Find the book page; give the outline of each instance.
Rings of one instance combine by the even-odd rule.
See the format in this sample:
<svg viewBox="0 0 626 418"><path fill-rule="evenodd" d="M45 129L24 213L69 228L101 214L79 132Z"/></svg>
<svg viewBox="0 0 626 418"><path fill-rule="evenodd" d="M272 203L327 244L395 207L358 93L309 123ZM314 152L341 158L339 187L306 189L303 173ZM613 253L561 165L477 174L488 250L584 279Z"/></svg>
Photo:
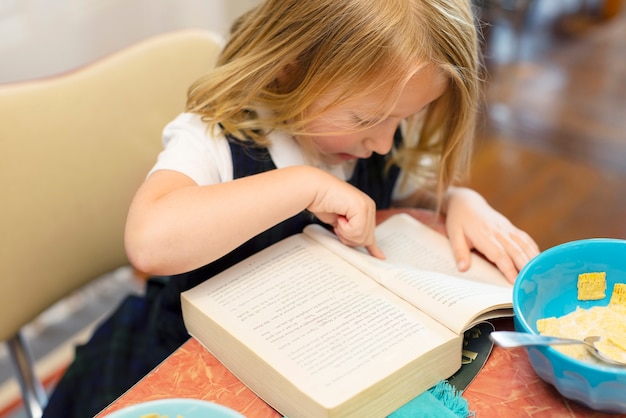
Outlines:
<svg viewBox="0 0 626 418"><path fill-rule="evenodd" d="M512 286L496 268L475 254L469 272L458 272L447 238L407 215L394 215L378 227L376 232L379 245L388 258L384 261L371 257L363 249L353 249L341 244L333 234L316 225L308 226L304 231L313 238L358 267L368 275L412 304L438 320L457 333L461 333L472 325L485 319L512 315Z"/></svg>
<svg viewBox="0 0 626 418"><path fill-rule="evenodd" d="M314 394L328 405L334 405L360 392L423 355L427 357L440 345L458 339L457 335L367 277L357 269L301 234L288 238L184 293L183 297L202 309L204 313L248 347L304 392ZM459 359L451 358L445 361L448 372L460 368L460 346ZM433 364L426 368L438 369Z"/></svg>
<svg viewBox="0 0 626 418"><path fill-rule="evenodd" d="M475 253L471 253L471 268L465 272L460 272L457 268L450 243L448 238L425 225L407 214L399 214L391 217L377 227L376 234L377 241L385 253L389 262L411 266L418 269L435 271L469 279L473 281L493 284L511 288L512 286L495 266Z"/></svg>

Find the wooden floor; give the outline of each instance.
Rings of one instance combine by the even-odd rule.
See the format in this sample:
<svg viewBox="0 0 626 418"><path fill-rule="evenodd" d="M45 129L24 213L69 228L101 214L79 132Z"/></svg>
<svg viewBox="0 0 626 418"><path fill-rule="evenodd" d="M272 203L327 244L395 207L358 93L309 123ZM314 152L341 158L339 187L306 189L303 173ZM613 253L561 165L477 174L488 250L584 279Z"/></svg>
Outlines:
<svg viewBox="0 0 626 418"><path fill-rule="evenodd" d="M536 17L527 23L526 30L515 31L509 26L492 22L485 43L489 83L486 109L478 137L470 185L484 195L492 205L533 236L542 249L573 240L594 237L626 238L626 14L623 9L619 15L601 23L583 25L571 17Z"/></svg>

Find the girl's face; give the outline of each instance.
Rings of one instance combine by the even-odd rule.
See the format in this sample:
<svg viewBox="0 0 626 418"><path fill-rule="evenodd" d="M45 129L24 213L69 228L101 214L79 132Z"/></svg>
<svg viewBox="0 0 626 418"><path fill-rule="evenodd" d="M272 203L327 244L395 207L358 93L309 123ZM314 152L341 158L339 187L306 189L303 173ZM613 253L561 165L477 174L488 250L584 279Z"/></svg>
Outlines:
<svg viewBox="0 0 626 418"><path fill-rule="evenodd" d="M419 112L442 95L447 86L447 78L432 65L418 72L411 78L402 91L396 104L387 117L381 116L375 125L365 129L358 129L359 125L370 124L375 121L369 120L367 115L371 115L371 108L384 99L385 92L380 89L375 90L363 98L331 110L312 120L307 127L307 131L313 133L307 137L318 152L322 161L328 164L336 164L346 161L371 157L374 152L383 155L388 153L392 149L394 133L402 120ZM322 108L327 102L322 97L311 105L311 111Z"/></svg>

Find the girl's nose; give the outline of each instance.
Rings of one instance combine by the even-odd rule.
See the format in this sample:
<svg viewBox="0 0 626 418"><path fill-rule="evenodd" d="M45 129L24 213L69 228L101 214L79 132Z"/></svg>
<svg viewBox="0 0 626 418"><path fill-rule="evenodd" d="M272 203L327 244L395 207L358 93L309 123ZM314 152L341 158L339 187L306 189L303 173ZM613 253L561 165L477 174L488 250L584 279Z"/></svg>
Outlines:
<svg viewBox="0 0 626 418"><path fill-rule="evenodd" d="M364 145L367 149L376 153L380 155L384 155L390 152L392 148L393 144L395 129L387 129L383 130L377 130L376 132L372 132L365 141Z"/></svg>

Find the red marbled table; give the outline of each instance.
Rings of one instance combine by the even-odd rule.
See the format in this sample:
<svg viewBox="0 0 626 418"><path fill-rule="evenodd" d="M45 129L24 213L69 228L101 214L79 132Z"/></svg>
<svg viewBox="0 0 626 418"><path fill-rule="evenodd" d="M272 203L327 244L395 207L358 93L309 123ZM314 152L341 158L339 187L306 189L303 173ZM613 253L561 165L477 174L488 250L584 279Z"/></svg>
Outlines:
<svg viewBox="0 0 626 418"><path fill-rule="evenodd" d="M137 403L166 398L189 398L209 400L227 406L251 418L281 418L282 416L258 397L231 373L192 337L163 362L133 387L99 414L96 418L102 418L112 412ZM531 368L525 349L504 350L496 345L482 370L462 395L469 401L470 410L475 411L477 417L497 417L501 418L524 417L545 418L562 417L589 417L596 418L617 416L593 411L563 397L550 385L541 380ZM419 220L441 231L441 224L427 211L408 211ZM495 321L496 329L502 330L513 329L511 318ZM386 211L379 214L379 222L391 215L395 211Z"/></svg>

